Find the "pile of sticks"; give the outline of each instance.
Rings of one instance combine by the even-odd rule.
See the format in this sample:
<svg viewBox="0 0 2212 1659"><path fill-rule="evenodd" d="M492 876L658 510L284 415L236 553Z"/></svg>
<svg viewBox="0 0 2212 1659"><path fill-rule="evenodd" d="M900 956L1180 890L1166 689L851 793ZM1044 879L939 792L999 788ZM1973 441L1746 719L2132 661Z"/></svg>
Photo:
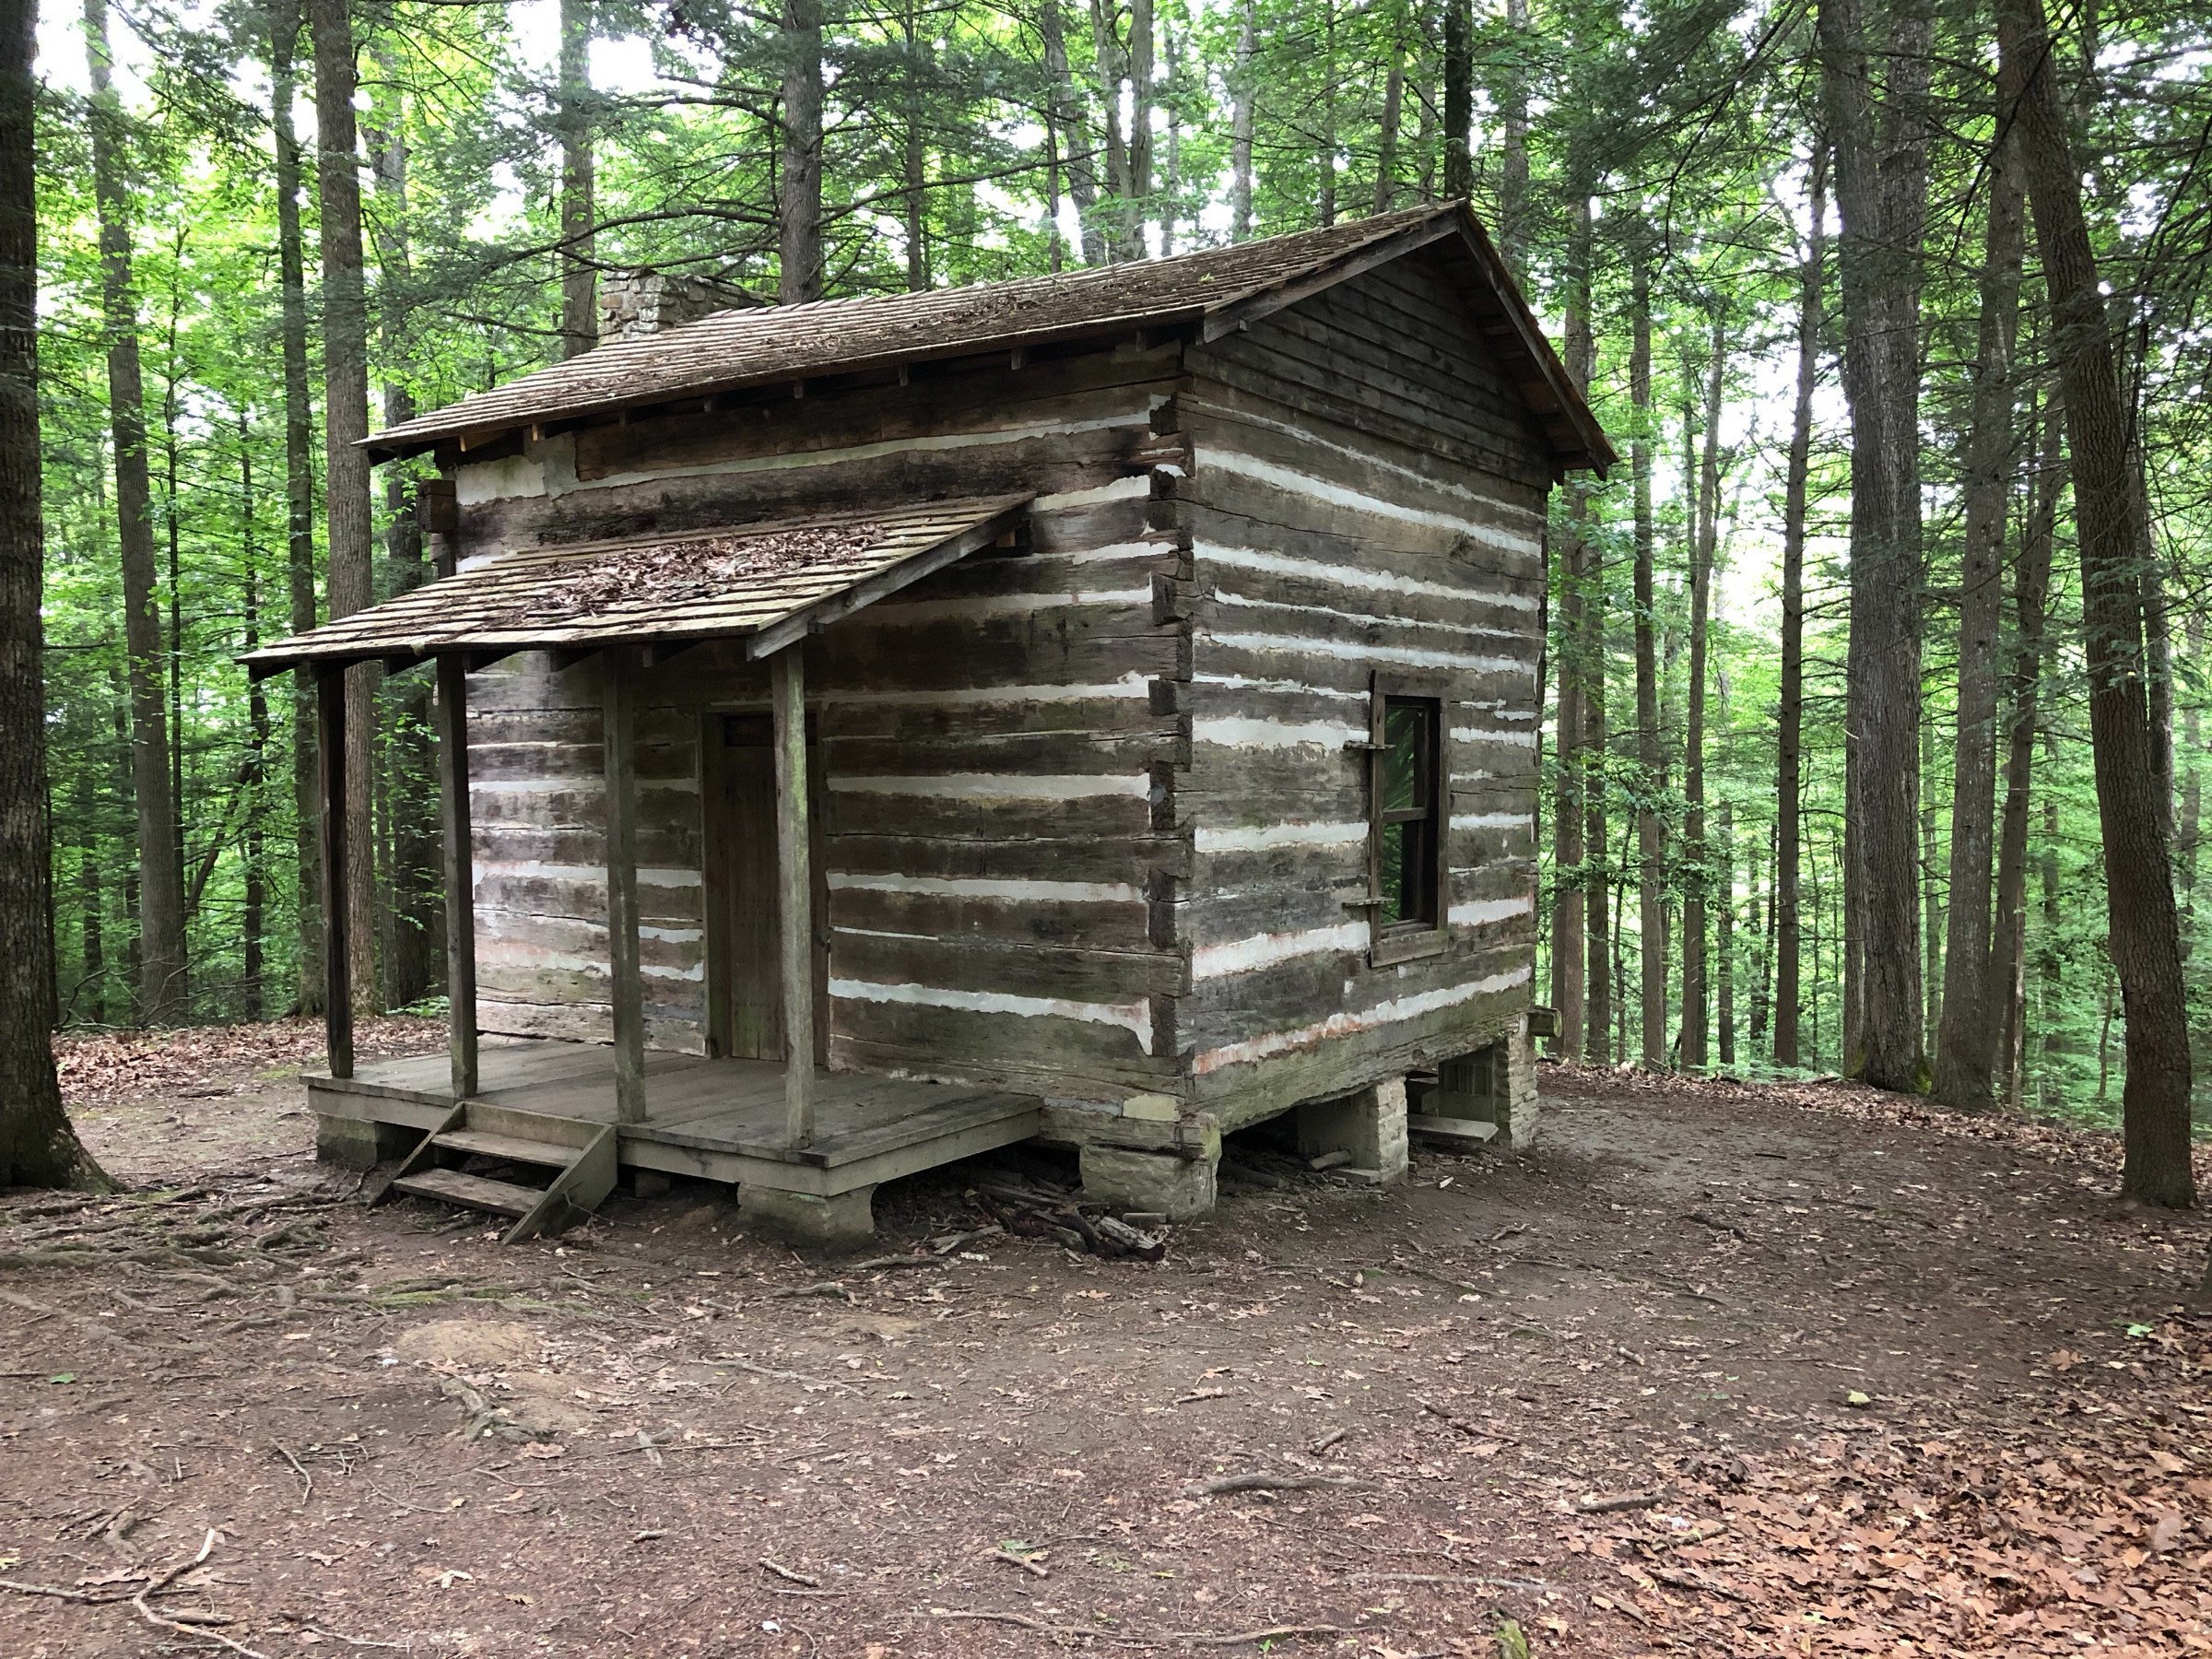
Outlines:
<svg viewBox="0 0 2212 1659"><path fill-rule="evenodd" d="M1156 1263L1165 1255L1166 1244L1159 1232L1167 1218L1159 1214L1131 1212L1117 1218L1105 1203L1086 1199L1041 1176L1028 1174L995 1176L978 1182L970 1196L1013 1236L1053 1239L1072 1252L1109 1258L1127 1257Z"/></svg>

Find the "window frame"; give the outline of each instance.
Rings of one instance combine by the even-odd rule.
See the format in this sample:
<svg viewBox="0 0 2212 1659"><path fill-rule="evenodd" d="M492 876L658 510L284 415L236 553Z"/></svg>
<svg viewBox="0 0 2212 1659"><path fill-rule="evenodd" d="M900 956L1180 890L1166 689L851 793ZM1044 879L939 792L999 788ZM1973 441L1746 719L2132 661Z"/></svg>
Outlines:
<svg viewBox="0 0 2212 1659"><path fill-rule="evenodd" d="M1381 967L1443 953L1449 945L1450 866L1448 851L1452 790L1451 686L1444 677L1377 673L1371 680L1368 760L1367 908L1370 920L1370 963ZM1386 828L1394 822L1420 821L1385 809L1387 747L1386 720L1391 703L1418 700L1431 705L1433 723L1429 762L1432 784L1426 818L1431 830L1433 918L1385 924L1383 917L1382 864Z"/></svg>

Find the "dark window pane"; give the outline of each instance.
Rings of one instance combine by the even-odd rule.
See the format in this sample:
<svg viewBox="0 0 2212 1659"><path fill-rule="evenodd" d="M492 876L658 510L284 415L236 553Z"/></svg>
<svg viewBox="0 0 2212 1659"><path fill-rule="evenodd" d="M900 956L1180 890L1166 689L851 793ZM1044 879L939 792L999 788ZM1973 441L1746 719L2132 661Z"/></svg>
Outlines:
<svg viewBox="0 0 2212 1659"><path fill-rule="evenodd" d="M1433 749L1431 707L1424 702L1389 700L1384 708L1383 806L1386 810L1419 807L1428 804L1430 789L1430 757Z"/></svg>
<svg viewBox="0 0 2212 1659"><path fill-rule="evenodd" d="M1406 865L1405 855L1408 831L1417 826L1407 823L1394 823L1382 826L1381 840L1380 922L1386 926L1405 920L1403 887Z"/></svg>
<svg viewBox="0 0 2212 1659"><path fill-rule="evenodd" d="M1398 884L1397 919L1411 923L1431 924L1435 922L1435 873L1433 823L1429 819L1418 819L1395 827L1404 832L1400 842L1401 876Z"/></svg>

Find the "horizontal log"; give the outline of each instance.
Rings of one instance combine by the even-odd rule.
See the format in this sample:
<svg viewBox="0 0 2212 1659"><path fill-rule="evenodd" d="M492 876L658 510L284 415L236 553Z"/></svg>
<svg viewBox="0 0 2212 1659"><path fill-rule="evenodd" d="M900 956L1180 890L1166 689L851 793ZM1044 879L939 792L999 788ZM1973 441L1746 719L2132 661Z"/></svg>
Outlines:
<svg viewBox="0 0 2212 1659"><path fill-rule="evenodd" d="M1183 969L1180 957L1149 947L1114 950L1037 947L1003 939L971 937L889 937L839 929L831 940L831 980L861 982L884 989L877 1000L932 1002L956 1006L963 999L1025 999L1083 1004L1103 1023L1131 1023L1131 1018L1097 1011L1123 1007L1156 994L1174 994L1182 986Z"/></svg>
<svg viewBox="0 0 2212 1659"><path fill-rule="evenodd" d="M783 458L874 444L917 443L1018 428L1095 420L1104 414L1142 421L1156 385L1175 371L1177 353L1170 344L1133 359L1098 351L1036 363L1018 376L1007 376L1003 364L915 375L909 383L818 392L803 400L781 400L712 413L697 410L587 429L577 436L575 466L578 477L589 480L620 473Z"/></svg>
<svg viewBox="0 0 2212 1659"><path fill-rule="evenodd" d="M910 877L855 877L833 870L829 877L830 922L835 929L913 935L947 941L977 939L1021 946L1114 952L1148 951L1148 910L1141 886L1040 878L1026 880Z"/></svg>

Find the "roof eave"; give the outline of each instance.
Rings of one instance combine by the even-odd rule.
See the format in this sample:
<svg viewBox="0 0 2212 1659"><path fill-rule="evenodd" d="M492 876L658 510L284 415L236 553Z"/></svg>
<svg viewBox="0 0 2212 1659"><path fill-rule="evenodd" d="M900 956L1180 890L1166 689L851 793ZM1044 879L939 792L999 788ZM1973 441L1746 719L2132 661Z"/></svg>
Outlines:
<svg viewBox="0 0 2212 1659"><path fill-rule="evenodd" d="M410 437L405 428L371 434L354 442L374 460L400 459L429 452L456 438L465 439L465 447L478 447L516 431L554 426L591 417L655 408L801 380L828 380L935 361L999 353L1030 347L1122 336L1139 331L1163 333L1187 328L1206 314L1204 307L1185 306L1165 311L1130 313L1074 325L1007 332L983 339L970 339L847 359L817 372L788 371L732 375L667 392L629 397L598 398L541 411L526 418L473 427L463 424L445 425Z"/></svg>

